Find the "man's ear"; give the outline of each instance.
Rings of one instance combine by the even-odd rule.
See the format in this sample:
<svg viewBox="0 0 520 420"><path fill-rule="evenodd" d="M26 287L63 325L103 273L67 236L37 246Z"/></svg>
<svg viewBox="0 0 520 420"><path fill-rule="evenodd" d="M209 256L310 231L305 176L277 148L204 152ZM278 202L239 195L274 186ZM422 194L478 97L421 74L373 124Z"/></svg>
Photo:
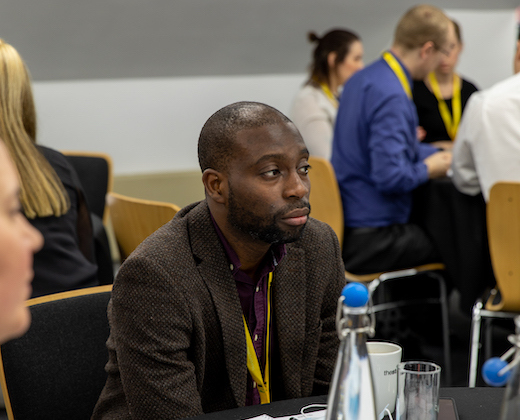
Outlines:
<svg viewBox="0 0 520 420"><path fill-rule="evenodd" d="M208 167L203 173L202 177L202 181L204 185L207 197L218 203L223 203L226 201L225 196L227 185L227 177L222 173Z"/></svg>
<svg viewBox="0 0 520 420"><path fill-rule="evenodd" d="M435 44L431 41L427 41L420 49L420 57L423 59L428 57L436 51L435 46Z"/></svg>

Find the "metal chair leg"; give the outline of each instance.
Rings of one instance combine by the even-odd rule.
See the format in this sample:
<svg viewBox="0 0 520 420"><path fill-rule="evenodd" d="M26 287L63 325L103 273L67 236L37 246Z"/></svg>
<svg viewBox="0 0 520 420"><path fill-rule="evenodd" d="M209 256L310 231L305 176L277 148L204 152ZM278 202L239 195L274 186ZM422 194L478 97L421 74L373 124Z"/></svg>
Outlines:
<svg viewBox="0 0 520 420"><path fill-rule="evenodd" d="M483 304L481 300L478 300L473 307L471 328L470 351L469 376L469 382L468 386L471 388L474 388L476 384L477 373L478 367L478 356L480 344L481 316L481 311L483 307Z"/></svg>
<svg viewBox="0 0 520 420"><path fill-rule="evenodd" d="M439 301L441 306L442 316L443 341L444 353L444 359L446 375L445 375L447 387L452 384L452 374L451 353L451 349L449 332L449 321L448 300L446 287L444 279L440 274L435 274L439 282L440 292L440 296Z"/></svg>
<svg viewBox="0 0 520 420"><path fill-rule="evenodd" d="M492 335L493 337L492 329L493 331L492 322L492 318L485 317L483 321L483 330L481 339L484 340L484 360L488 360L492 355Z"/></svg>
<svg viewBox="0 0 520 420"><path fill-rule="evenodd" d="M449 323L449 305L446 284L444 278L441 274L431 271L433 272L425 272L439 283L439 298L430 303L438 303L441 307L441 310L443 337L443 349L444 365L446 384L449 386L452 382L452 374L451 351ZM417 271L414 269L409 269L390 273L385 273L370 283L369 288L371 296L372 296L376 289L383 287L385 282L393 279L416 275ZM394 302L391 304L384 304L373 306L374 313L397 306L403 306L398 302Z"/></svg>

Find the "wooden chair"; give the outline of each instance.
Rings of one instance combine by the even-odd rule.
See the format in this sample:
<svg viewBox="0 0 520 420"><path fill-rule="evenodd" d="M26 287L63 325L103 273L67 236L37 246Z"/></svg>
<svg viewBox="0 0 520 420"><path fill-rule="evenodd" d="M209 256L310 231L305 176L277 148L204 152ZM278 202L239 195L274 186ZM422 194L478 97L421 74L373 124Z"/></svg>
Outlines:
<svg viewBox="0 0 520 420"><path fill-rule="evenodd" d="M437 272L446 269L443 263L433 263L404 269L359 275L345 271L345 276L348 281L366 282L372 294L378 286L385 282L416 275L420 273L426 273L433 279L439 283L439 298L417 299L408 301L390 302L384 302L373 305L372 309L374 313L398 307L425 304L439 304L441 308L443 335L443 345L446 383L451 384L451 355L449 335L449 324L448 299L446 286L443 276ZM311 185L310 203L311 207L311 216L330 225L336 233L341 245L343 240L344 227L343 210L340 192L334 170L329 161L323 158L312 156L308 160L311 167L309 174Z"/></svg>
<svg viewBox="0 0 520 420"><path fill-rule="evenodd" d="M109 195L110 214L116 240L120 249L122 260L126 259L135 248L145 239L163 225L172 219L180 209L177 205L169 203L138 199L111 192Z"/></svg>
<svg viewBox="0 0 520 420"><path fill-rule="evenodd" d="M311 216L316 219L325 222L333 229L337 236L341 245L343 240L344 224L343 208L339 188L334 170L332 166L328 160L318 157L310 156L308 161L311 167L309 174L311 185L310 203L311 205Z"/></svg>
<svg viewBox="0 0 520 420"><path fill-rule="evenodd" d="M110 299L112 286L108 285L59 293L36 298L27 301L32 317L32 322L27 334L4 344L0 347L0 378L8 419L30 419L41 418L64 419L89 419L100 394L105 384L107 376L104 367L108 360L108 353L106 343L109 333L109 326L107 318L107 306Z"/></svg>
<svg viewBox="0 0 520 420"><path fill-rule="evenodd" d="M520 314L520 182L498 182L492 186L487 207L487 229L491 260L496 281L496 286L489 294L487 298L477 300L473 308L472 317L470 348L469 377L469 387L475 387L477 378L478 360L481 336L481 328L482 318L485 318L486 353L490 358L491 348L491 322L493 318L511 319Z"/></svg>

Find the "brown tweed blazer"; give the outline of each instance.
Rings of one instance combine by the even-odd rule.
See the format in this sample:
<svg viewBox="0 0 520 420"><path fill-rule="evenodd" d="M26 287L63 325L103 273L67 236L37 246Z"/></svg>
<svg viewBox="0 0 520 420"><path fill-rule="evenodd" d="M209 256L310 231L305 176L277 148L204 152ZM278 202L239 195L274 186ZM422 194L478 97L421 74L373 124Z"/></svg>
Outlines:
<svg viewBox="0 0 520 420"><path fill-rule="evenodd" d="M111 331L107 344L109 350L108 379L94 411L93 419L178 419L204 413L243 406L245 402L247 373L245 336L238 293L224 252L211 221L207 203L203 201L184 208L168 223L144 241L123 264L116 278L108 311ZM344 283L344 271L339 244L331 228L316 220L310 219L301 238L287 247L287 255L275 269L273 282L274 342L272 373L273 400L326 394L334 367L339 342L335 330L335 316L337 301Z"/></svg>

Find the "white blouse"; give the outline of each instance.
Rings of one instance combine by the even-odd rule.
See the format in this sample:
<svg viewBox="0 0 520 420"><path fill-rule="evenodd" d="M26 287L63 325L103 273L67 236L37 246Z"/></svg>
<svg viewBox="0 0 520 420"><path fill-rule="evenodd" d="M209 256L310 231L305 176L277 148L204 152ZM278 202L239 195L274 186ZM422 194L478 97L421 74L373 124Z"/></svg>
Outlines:
<svg viewBox="0 0 520 420"><path fill-rule="evenodd" d="M305 85L299 92L295 98L289 116L299 130L311 155L322 157L329 160L331 156L333 132L337 111L336 107L320 88L309 85Z"/></svg>

